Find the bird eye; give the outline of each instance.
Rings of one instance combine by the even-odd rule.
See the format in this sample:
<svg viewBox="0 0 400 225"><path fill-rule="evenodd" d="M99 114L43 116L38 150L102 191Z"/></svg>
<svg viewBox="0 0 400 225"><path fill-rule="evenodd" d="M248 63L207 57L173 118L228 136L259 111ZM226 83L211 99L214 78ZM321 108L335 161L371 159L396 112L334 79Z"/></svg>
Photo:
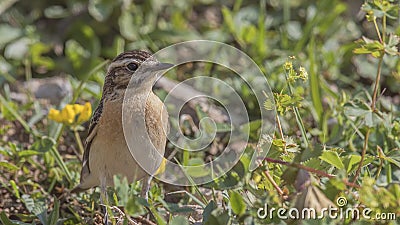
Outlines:
<svg viewBox="0 0 400 225"><path fill-rule="evenodd" d="M127 67L129 71L133 72L137 70L138 66L136 63L131 63L127 64L126 68Z"/></svg>

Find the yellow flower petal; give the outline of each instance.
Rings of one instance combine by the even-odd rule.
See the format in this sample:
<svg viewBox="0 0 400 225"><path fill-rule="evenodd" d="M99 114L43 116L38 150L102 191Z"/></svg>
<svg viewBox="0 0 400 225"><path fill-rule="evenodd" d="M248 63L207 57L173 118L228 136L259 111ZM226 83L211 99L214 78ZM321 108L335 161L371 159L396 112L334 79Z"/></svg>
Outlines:
<svg viewBox="0 0 400 225"><path fill-rule="evenodd" d="M60 111L53 108L52 107L49 111L48 116L49 119L59 123L63 122L62 121L62 119L60 115Z"/></svg>
<svg viewBox="0 0 400 225"><path fill-rule="evenodd" d="M91 104L88 102L84 105L76 104L70 105L72 104L67 104L61 111L54 109L50 109L48 116L48 118L57 122L62 123L66 125L73 125L77 124L82 123L90 119L92 112Z"/></svg>
<svg viewBox="0 0 400 225"><path fill-rule="evenodd" d="M82 106L79 117L78 116L78 121L76 122L81 123L82 123L90 119L92 112L91 104L89 102L85 103L85 105L79 105Z"/></svg>
<svg viewBox="0 0 400 225"><path fill-rule="evenodd" d="M79 104L74 104L73 107L75 114L77 114L81 113L84 108L84 106Z"/></svg>
<svg viewBox="0 0 400 225"><path fill-rule="evenodd" d="M74 123L75 118L76 114L74 110L73 105L67 104L63 110L62 108L61 114L62 120L64 124L70 125Z"/></svg>

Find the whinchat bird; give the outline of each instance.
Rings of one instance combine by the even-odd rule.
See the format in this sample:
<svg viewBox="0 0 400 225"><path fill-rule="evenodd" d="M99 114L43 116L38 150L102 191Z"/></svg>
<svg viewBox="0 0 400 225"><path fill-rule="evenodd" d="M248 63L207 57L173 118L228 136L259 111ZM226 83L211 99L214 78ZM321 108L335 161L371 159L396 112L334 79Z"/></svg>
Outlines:
<svg viewBox="0 0 400 225"><path fill-rule="evenodd" d="M105 79L102 97L99 104L92 117L89 128L88 135L86 139L80 183L72 192L78 192L99 186L104 194L107 186L114 186L113 175L121 175L127 178L129 182L151 177L140 165L151 165L156 171L161 162L160 160L153 159L151 155L143 158L132 156L131 151L150 152L150 149L144 149L147 145L143 144L145 137L139 136L133 138L137 143L128 146L124 135L123 122L131 122L132 129L142 129L142 126L135 127L136 121L134 119L140 117L140 107L144 105L144 117L145 131L157 152L162 156L164 155L168 125L168 115L163 103L152 91L152 87L160 71L172 67L172 64L162 63L158 62L151 54L145 51L137 50L133 50L118 55L109 65ZM124 97L128 88L134 88L133 92L129 96L134 99L128 100ZM142 195L144 191L147 196L149 182L143 181ZM129 103L129 110L123 111L124 98L125 104ZM123 113L128 113L127 119L132 121L123 121ZM146 162L139 162L136 160L146 160Z"/></svg>

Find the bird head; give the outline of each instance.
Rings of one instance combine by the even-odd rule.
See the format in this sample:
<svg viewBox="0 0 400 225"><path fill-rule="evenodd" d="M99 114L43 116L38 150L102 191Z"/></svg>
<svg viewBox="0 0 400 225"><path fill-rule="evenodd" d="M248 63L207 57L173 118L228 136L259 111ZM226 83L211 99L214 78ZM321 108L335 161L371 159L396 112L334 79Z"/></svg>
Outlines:
<svg viewBox="0 0 400 225"><path fill-rule="evenodd" d="M148 89L152 86L157 77L158 72L169 68L173 66L172 64L164 63L159 62L153 55L146 51L140 50L131 50L123 53L117 56L109 65L107 74L105 82L105 86L107 85L113 87L118 90L119 89L126 90L130 82L134 87L149 86Z"/></svg>

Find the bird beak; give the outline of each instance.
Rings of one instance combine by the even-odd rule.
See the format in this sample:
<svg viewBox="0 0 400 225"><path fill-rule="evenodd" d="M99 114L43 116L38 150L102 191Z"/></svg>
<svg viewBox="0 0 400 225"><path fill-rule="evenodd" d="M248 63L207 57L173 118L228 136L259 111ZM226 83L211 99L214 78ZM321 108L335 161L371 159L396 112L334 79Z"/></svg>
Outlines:
<svg viewBox="0 0 400 225"><path fill-rule="evenodd" d="M174 64L166 63L159 63L154 66L152 68L153 71L159 71L168 69L174 66Z"/></svg>

